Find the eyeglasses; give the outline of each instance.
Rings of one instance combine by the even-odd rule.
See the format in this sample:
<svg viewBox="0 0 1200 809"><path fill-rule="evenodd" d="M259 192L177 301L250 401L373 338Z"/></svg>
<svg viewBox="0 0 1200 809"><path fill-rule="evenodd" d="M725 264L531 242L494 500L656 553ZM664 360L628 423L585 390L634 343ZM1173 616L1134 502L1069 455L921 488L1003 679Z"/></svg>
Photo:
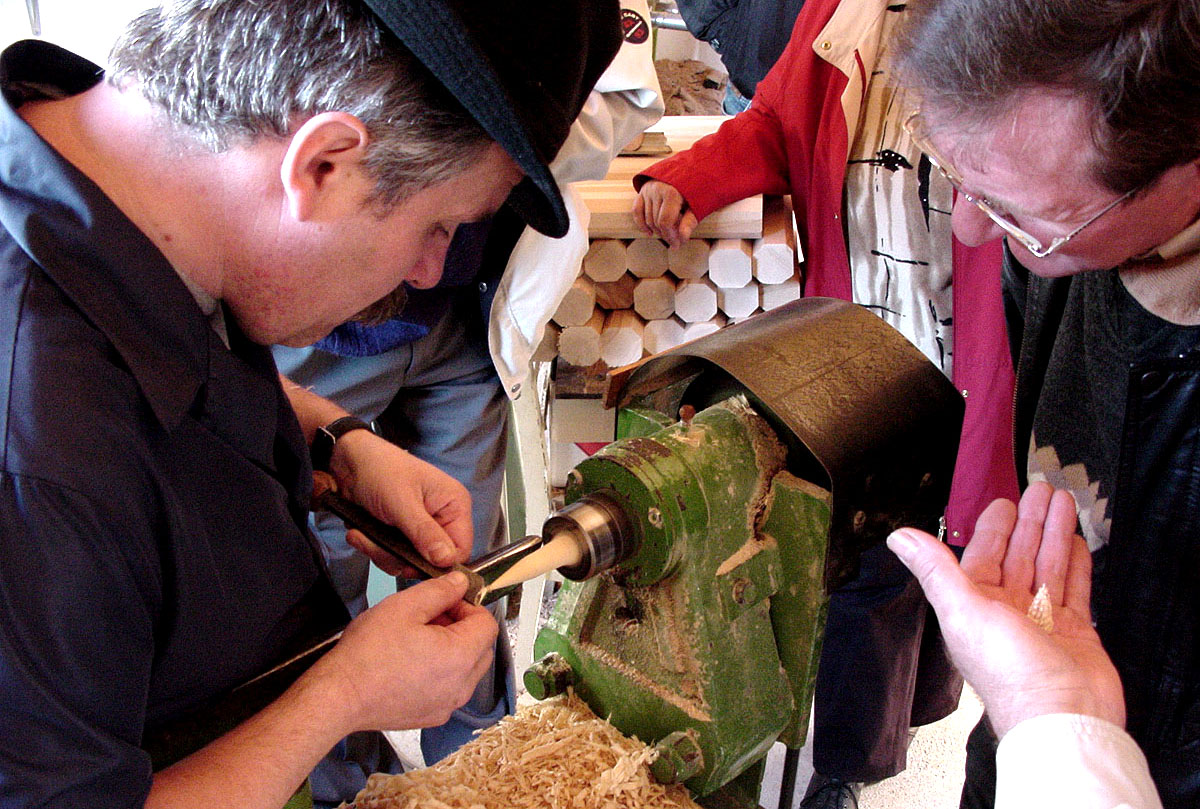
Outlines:
<svg viewBox="0 0 1200 809"><path fill-rule="evenodd" d="M1035 257L1042 258L1049 256L1105 214L1135 194L1138 189L1133 189L1114 200L1085 222L1064 236L1057 237L1047 246L1019 226L1006 215L996 210L986 198L975 196L965 190L963 177L954 169L946 158L933 146L928 137L928 127L918 111L909 115L902 125L916 146L929 157L931 162L962 197L977 207L1010 236L1017 240Z"/></svg>

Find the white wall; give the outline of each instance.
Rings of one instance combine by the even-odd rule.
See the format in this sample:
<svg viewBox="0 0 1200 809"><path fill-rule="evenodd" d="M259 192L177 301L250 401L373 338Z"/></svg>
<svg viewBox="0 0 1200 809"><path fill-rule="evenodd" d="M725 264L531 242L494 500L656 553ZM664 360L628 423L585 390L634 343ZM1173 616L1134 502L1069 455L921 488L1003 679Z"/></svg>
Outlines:
<svg viewBox="0 0 1200 809"><path fill-rule="evenodd" d="M42 27L41 38L63 46L102 65L106 62L108 49L129 20L143 10L156 4L155 0L38 0ZM0 47L32 35L26 0L0 0Z"/></svg>

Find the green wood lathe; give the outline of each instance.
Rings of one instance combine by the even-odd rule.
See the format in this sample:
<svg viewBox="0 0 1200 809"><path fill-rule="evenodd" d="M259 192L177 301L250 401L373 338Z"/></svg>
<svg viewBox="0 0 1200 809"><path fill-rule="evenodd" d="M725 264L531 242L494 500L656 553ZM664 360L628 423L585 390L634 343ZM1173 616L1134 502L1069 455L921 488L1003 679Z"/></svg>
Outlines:
<svg viewBox="0 0 1200 809"><path fill-rule="evenodd" d="M662 782L684 782L706 807L756 807L768 748L777 741L797 750L805 739L829 591L854 575L859 552L904 524L936 531L947 500L964 403L947 379L902 336L863 308L827 299L807 299L733 326L641 364L621 390L617 441L578 465L569 476L565 508L546 521L544 540L570 536L579 548L577 563L559 569L568 578L534 647L537 661L524 678L530 693L541 699L571 687L602 717L660 750L652 772Z"/></svg>

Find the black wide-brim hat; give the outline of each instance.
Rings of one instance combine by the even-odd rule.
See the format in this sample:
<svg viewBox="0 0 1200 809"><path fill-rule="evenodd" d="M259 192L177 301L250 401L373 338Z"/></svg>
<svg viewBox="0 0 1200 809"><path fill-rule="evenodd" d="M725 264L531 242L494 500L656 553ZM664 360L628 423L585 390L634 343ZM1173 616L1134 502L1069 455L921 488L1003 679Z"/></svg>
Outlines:
<svg viewBox="0 0 1200 809"><path fill-rule="evenodd" d="M619 0L363 0L385 26L423 63L526 174L507 201L530 226L551 237L564 236L570 226L563 199L548 168L588 95L620 47Z"/></svg>

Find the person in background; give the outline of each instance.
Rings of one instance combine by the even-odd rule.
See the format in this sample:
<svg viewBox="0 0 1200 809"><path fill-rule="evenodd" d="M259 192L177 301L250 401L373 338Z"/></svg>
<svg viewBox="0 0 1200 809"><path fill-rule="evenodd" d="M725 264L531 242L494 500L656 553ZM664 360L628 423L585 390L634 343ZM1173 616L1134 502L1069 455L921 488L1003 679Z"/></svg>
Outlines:
<svg viewBox="0 0 1200 809"><path fill-rule="evenodd" d="M951 379L966 400L966 411L946 520L946 537L954 547L966 545L977 517L995 497L1017 497L1011 442L1012 366L1007 352L1001 295L999 244L970 249L953 238L949 221L954 189L901 127L910 97L890 75L895 33L909 7L876 0L808 0L798 16L786 51L757 88L753 104L690 149L656 164L634 180L640 189L635 215L649 232L678 245L706 215L734 201L760 193L791 195L805 260L804 295L835 297L865 305L902 333ZM940 634L926 629L926 605L917 583L882 546L864 554L860 576L832 594L816 689L813 747L814 774L803 796L805 809L853 807L861 784L889 777L904 769L911 727L941 719L957 706L961 683L940 646Z"/></svg>
<svg viewBox="0 0 1200 809"><path fill-rule="evenodd" d="M585 102L549 169L567 204L572 226L565 238L551 239L528 228L514 210L504 207L494 217L458 226L451 237L441 282L431 289L407 289L402 309L376 312L371 323L347 322L310 348L274 347L273 354L281 372L293 382L327 398L358 419L352 426L372 425L380 434L464 485L471 497L472 558L480 556L508 541L500 502L508 440L509 398L522 394L532 351L558 303L575 278L587 247L586 210L566 186L572 181L603 178L614 155L661 116L663 105L654 71L651 39L639 36L637 25L625 25L622 47ZM421 748L425 763L431 765L516 708L508 635L499 633L494 670L486 673L471 700L445 725L421 731ZM353 616L366 609L369 558L347 543L344 525L330 514L320 514L315 523L335 584ZM347 739L336 752L344 762L323 769L360 789L371 772L399 771L399 763L385 739L377 735ZM621 19L649 19L645 2L625 1ZM316 796L345 793L348 787L314 782ZM492 606L496 619L503 619L503 601Z"/></svg>
<svg viewBox="0 0 1200 809"><path fill-rule="evenodd" d="M453 0L179 0L139 15L113 52L111 73L46 42L21 41L0 54L0 326L3 359L0 499L0 807L311 807L306 778L324 754L351 731L437 726L467 699L491 660L498 627L487 611L462 602L467 582L458 574L419 584L348 621L306 522L313 481L308 445L337 407L303 390L283 391L268 345L308 345L399 287L436 285L452 230L509 206L546 235L564 235L570 219L548 165L620 42L617 2L464 3ZM321 459L345 495L408 532L424 555L439 565L466 559L471 544L467 498L438 471L366 431L352 431L325 445ZM264 705L236 686L252 680L272 691ZM293 679L290 686L256 678L270 670ZM226 695L248 700L226 714Z"/></svg>
<svg viewBox="0 0 1200 809"><path fill-rule="evenodd" d="M687 28L696 38L709 44L720 57L729 77L722 109L728 114L733 115L746 109L753 98L758 84L782 54L804 0L677 0L675 4Z"/></svg>
<svg viewBox="0 0 1200 809"><path fill-rule="evenodd" d="M1072 806L1081 809L1158 809L1161 805L1144 755L1124 728L1125 710L1121 681L1093 626L1089 605L1092 563L1085 541L1076 533L1076 505L1070 494L1042 482L1029 485L1016 508L1010 501L997 500L982 513L961 564L935 538L913 528L899 529L888 538L888 545L915 576L935 610L952 660L983 702L1000 742L997 754L998 779L996 805L1002 809Z"/></svg>
<svg viewBox="0 0 1200 809"><path fill-rule="evenodd" d="M1004 278L1017 371L1015 426L1018 470L1023 485L1042 479L1075 495L1080 531L1093 554L1092 611L1099 636L1121 679L1129 732L1145 753L1164 805L1173 809L1200 805L1200 503L1195 459L1200 448L1200 84L1200 2L1192 0L934 0L913 5L912 27L905 33L900 69L921 100L907 125L959 190L953 214L954 230L966 243L1005 242ZM963 807L993 805L995 726L986 716L970 737Z"/></svg>

